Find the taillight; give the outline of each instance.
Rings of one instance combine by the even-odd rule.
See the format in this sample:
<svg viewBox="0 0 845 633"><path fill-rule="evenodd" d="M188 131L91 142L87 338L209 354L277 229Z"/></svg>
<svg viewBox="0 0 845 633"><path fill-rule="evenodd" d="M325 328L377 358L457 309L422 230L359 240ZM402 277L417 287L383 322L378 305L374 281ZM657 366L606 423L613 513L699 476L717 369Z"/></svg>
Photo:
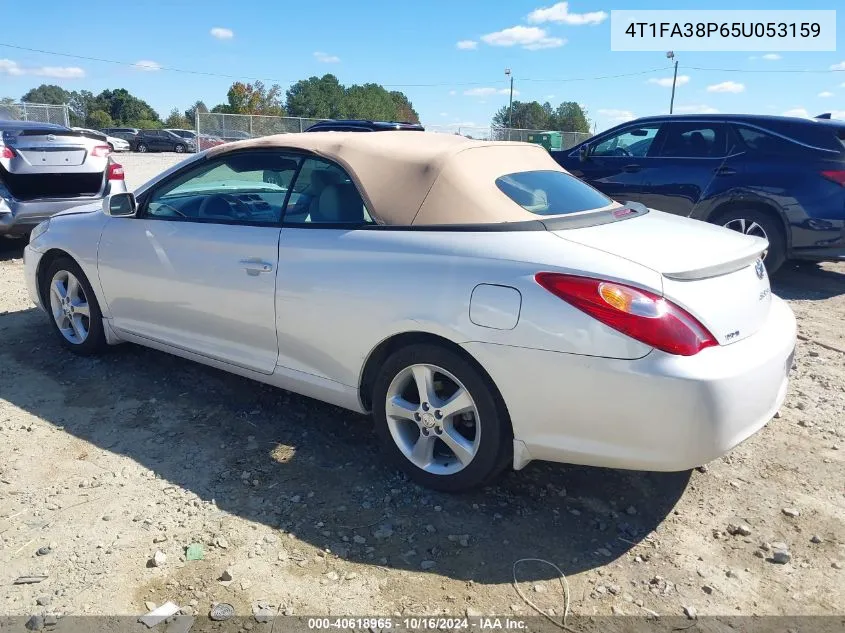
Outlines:
<svg viewBox="0 0 845 633"><path fill-rule="evenodd" d="M685 356L691 356L708 347L718 345L712 334L695 318L677 305L653 293L610 281L564 274L543 272L535 274L535 279L543 288L606 325L641 342L668 353Z"/></svg>
<svg viewBox="0 0 845 633"><path fill-rule="evenodd" d="M108 180L111 181L120 180L124 180L124 169L122 165L115 163L110 163L108 170Z"/></svg>
<svg viewBox="0 0 845 633"><path fill-rule="evenodd" d="M107 145L100 145L94 147L91 152L91 155L95 157L103 157L108 156L111 152L111 148Z"/></svg>
<svg viewBox="0 0 845 633"><path fill-rule="evenodd" d="M0 158L7 159L13 159L16 155L12 148L3 145L0 149Z"/></svg>
<svg viewBox="0 0 845 633"><path fill-rule="evenodd" d="M826 171L822 171L821 175L827 179L832 181L842 186L845 186L845 170L830 170Z"/></svg>

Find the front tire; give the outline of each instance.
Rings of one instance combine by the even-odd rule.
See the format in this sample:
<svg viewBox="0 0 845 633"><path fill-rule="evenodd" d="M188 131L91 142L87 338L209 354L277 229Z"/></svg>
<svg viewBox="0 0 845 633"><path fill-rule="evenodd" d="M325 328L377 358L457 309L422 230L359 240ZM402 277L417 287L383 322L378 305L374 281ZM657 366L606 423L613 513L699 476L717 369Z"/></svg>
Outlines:
<svg viewBox="0 0 845 633"><path fill-rule="evenodd" d="M139 143L137 146L137 151L140 153L146 153L148 150L148 146L144 143Z"/></svg>
<svg viewBox="0 0 845 633"><path fill-rule="evenodd" d="M766 238L769 242L769 247L764 260L769 276L773 275L786 262L786 240L783 228L778 218L762 211L752 210L735 209L718 215L711 222L748 235Z"/></svg>
<svg viewBox="0 0 845 633"><path fill-rule="evenodd" d="M69 258L61 257L52 262L43 277L42 300L50 314L52 327L62 345L74 353L87 356L99 353L106 347L106 342L101 311L93 290L86 276L76 262Z"/></svg>
<svg viewBox="0 0 845 633"><path fill-rule="evenodd" d="M458 492L484 485L501 473L510 461L512 450L512 435L506 411L500 404L491 381L462 356L444 347L428 344L419 344L402 348L388 357L376 379L373 391L373 408L376 432L391 460L414 481L426 487L447 492Z"/></svg>

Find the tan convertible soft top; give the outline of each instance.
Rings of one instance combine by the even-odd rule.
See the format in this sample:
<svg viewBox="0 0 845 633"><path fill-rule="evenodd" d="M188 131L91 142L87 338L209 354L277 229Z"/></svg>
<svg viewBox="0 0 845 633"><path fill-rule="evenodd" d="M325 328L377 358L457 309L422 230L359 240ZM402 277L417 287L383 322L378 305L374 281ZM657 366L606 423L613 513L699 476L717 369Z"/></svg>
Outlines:
<svg viewBox="0 0 845 633"><path fill-rule="evenodd" d="M360 190L370 213L382 224L399 225L472 224L509 222L541 219L515 203L498 189L494 181L500 176L517 172L539 170L564 171L543 147L526 143L477 141L450 134L405 131L385 132L321 132L275 135L220 145L207 151L211 157L242 149L271 147L306 150L338 163L347 171Z"/></svg>

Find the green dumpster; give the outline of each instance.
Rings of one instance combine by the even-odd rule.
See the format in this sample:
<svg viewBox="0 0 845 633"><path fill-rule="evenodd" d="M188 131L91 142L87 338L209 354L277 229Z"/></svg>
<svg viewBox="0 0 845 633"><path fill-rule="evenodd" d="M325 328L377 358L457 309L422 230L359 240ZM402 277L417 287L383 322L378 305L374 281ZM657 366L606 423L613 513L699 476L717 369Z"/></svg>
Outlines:
<svg viewBox="0 0 845 633"><path fill-rule="evenodd" d="M549 151L561 149L562 143L562 134L559 132L544 132L542 133L533 133L527 135L527 142L538 144L542 146Z"/></svg>

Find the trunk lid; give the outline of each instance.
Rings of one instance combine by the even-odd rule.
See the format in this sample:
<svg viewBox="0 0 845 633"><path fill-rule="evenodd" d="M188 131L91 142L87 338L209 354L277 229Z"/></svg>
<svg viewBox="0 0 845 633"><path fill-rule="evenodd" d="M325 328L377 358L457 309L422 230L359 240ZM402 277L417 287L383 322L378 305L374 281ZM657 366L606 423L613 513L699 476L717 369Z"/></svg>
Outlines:
<svg viewBox="0 0 845 633"><path fill-rule="evenodd" d="M664 296L696 317L722 345L737 342L755 333L767 318L771 302L769 280L762 263L758 263L768 245L767 241L703 222L656 211L651 211L625 220L586 227L551 231L558 237L613 254L654 270L662 275Z"/></svg>

